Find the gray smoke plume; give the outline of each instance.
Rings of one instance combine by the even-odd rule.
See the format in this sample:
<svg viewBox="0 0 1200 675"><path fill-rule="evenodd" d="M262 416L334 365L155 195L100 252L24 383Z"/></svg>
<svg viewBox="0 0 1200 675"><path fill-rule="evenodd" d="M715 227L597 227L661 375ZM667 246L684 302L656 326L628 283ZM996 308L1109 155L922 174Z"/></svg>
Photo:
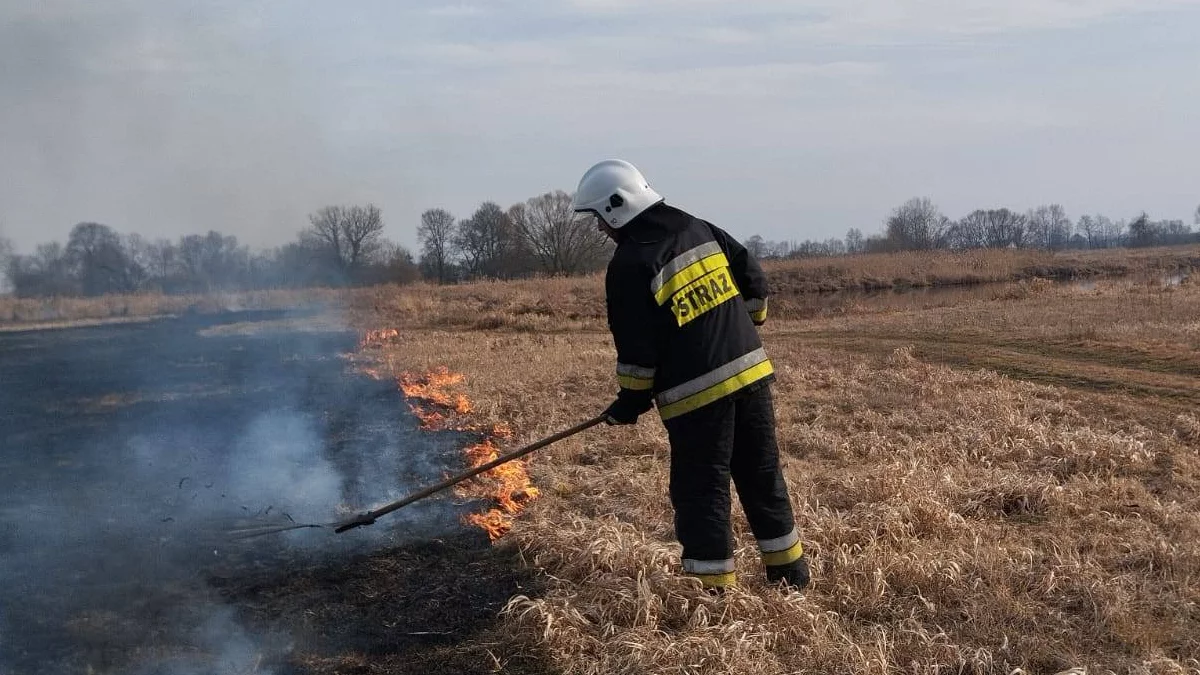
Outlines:
<svg viewBox="0 0 1200 675"><path fill-rule="evenodd" d="M234 673L253 673L257 675L272 675L275 671L264 663L267 658L288 651L289 645L283 636L258 636L246 631L231 609L222 607L206 608L207 615L198 620L193 618L190 628L183 632L184 640L188 648L187 654L169 656L155 662L140 665L133 670L134 675L224 675Z"/></svg>

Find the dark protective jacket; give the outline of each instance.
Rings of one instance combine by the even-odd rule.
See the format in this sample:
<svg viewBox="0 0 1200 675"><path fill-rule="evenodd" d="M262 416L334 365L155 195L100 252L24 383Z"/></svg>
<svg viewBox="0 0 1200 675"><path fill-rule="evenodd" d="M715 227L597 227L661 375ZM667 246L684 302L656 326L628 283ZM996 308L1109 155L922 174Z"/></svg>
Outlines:
<svg viewBox="0 0 1200 675"><path fill-rule="evenodd" d="M617 349L619 396L641 412L649 409L652 397L664 420L690 412L747 387L760 386L773 379L773 368L764 351L754 325L765 322L767 309L767 280L760 266L742 245L724 231L677 208L660 203L643 212L620 231L620 239L606 274L608 321Z"/></svg>

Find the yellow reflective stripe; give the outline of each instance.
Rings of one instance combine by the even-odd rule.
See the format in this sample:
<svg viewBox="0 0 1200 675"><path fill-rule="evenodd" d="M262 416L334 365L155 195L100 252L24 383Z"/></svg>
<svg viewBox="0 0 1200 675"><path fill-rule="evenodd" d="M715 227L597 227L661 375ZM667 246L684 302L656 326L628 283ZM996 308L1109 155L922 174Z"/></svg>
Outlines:
<svg viewBox="0 0 1200 675"><path fill-rule="evenodd" d="M622 363L618 362L616 369L617 375L627 375L647 379L653 379L656 372L655 368Z"/></svg>
<svg viewBox="0 0 1200 675"><path fill-rule="evenodd" d="M782 536L774 538L762 540L758 540L758 545L761 551L765 553L777 552L788 548L794 545L799 541L799 537L797 528L793 527L788 533Z"/></svg>
<svg viewBox="0 0 1200 675"><path fill-rule="evenodd" d="M658 305L663 305L674 294L706 274L728 266L728 262L723 252L718 252L689 265L667 280L655 293L655 299Z"/></svg>
<svg viewBox="0 0 1200 675"><path fill-rule="evenodd" d="M677 320L677 325L682 326L737 296L739 292L731 277L728 267L709 273L677 292L671 299L670 307Z"/></svg>
<svg viewBox="0 0 1200 675"><path fill-rule="evenodd" d="M762 559L764 564L770 566L777 566L786 565L796 561L803 556L803 548L802 543L798 541L790 547L781 551L762 553Z"/></svg>
<svg viewBox="0 0 1200 675"><path fill-rule="evenodd" d="M660 393L657 402L661 407L674 403L711 387L753 366L768 360L765 350L759 347L709 372L694 378Z"/></svg>
<svg viewBox="0 0 1200 675"><path fill-rule="evenodd" d="M722 251L717 241L709 241L681 253L669 261L660 269L651 282L651 294L656 294L667 280L689 265L701 259Z"/></svg>
<svg viewBox="0 0 1200 675"><path fill-rule="evenodd" d="M618 382L620 387L632 390L648 390L653 388L653 379L647 379L624 375L618 375Z"/></svg>
<svg viewBox="0 0 1200 675"><path fill-rule="evenodd" d="M731 572L735 571L735 562L733 558L718 560L706 560L686 559L686 558L681 561L685 572L700 574L715 574Z"/></svg>
<svg viewBox="0 0 1200 675"><path fill-rule="evenodd" d="M760 323L765 322L767 315L767 310L765 307L760 311L751 313L751 317L753 322Z"/></svg>
<svg viewBox="0 0 1200 675"><path fill-rule="evenodd" d="M697 393L684 398L678 401L659 408L661 418L665 420L687 413L733 393L748 385L774 373L771 361L764 361L744 370L731 377Z"/></svg>
<svg viewBox="0 0 1200 675"><path fill-rule="evenodd" d="M722 588L732 586L736 584L736 573L732 572L717 574L692 574L701 581L703 587L708 588Z"/></svg>

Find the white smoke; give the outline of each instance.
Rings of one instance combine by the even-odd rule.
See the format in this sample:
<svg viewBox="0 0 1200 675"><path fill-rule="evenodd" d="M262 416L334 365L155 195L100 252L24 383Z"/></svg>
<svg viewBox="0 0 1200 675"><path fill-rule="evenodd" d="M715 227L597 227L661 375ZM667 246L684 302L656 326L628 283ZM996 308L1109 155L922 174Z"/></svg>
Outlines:
<svg viewBox="0 0 1200 675"><path fill-rule="evenodd" d="M293 516L310 522L329 517L340 503L342 478L331 462L320 455L321 445L309 421L293 413L281 411L262 416L253 422L233 453L228 466L230 492L241 501L269 500L275 507L288 510Z"/></svg>
<svg viewBox="0 0 1200 675"><path fill-rule="evenodd" d="M135 675L224 675L238 673L253 673L257 675L271 675L275 672L268 664L283 652L290 651L290 645L251 633L242 626L231 609L223 607L211 608L207 617L196 623L186 634L184 638L189 648L186 655L175 655L158 662L143 664L135 671Z"/></svg>

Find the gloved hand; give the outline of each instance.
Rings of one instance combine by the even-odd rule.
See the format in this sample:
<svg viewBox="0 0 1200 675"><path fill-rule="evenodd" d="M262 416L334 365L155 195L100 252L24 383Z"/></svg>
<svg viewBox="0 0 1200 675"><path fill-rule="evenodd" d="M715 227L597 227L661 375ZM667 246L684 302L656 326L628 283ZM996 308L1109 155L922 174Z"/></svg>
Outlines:
<svg viewBox="0 0 1200 675"><path fill-rule="evenodd" d="M640 414L647 409L642 407L639 403L626 398L618 397L603 413L606 423L610 425L628 425L635 424Z"/></svg>

